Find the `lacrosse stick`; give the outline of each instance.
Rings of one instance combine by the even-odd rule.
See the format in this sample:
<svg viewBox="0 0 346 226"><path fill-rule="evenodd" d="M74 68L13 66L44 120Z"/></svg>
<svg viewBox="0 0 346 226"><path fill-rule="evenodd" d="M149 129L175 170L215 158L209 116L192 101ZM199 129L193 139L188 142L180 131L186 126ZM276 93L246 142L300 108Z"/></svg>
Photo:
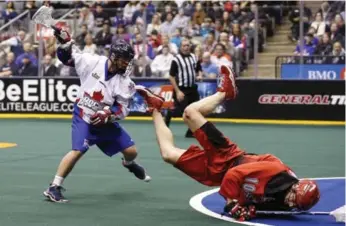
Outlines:
<svg viewBox="0 0 346 226"><path fill-rule="evenodd" d="M337 222L346 222L346 206L343 206L331 212L318 212L300 211L256 211L256 214L259 215L278 215L285 216L304 215L330 215L334 217Z"/></svg>
<svg viewBox="0 0 346 226"><path fill-rule="evenodd" d="M330 215L334 217L337 223L338 222L346 222L346 206L343 206L331 212L319 212L299 211L256 211L256 215L263 216L287 216L306 215L326 215L324 216ZM221 216L226 216L224 215L231 217L228 213L222 213Z"/></svg>
<svg viewBox="0 0 346 226"><path fill-rule="evenodd" d="M41 6L37 12L33 15L32 19L36 24L40 24L48 28L52 28L55 31L59 32L55 25L57 22L52 17L52 10L54 9L45 6Z"/></svg>

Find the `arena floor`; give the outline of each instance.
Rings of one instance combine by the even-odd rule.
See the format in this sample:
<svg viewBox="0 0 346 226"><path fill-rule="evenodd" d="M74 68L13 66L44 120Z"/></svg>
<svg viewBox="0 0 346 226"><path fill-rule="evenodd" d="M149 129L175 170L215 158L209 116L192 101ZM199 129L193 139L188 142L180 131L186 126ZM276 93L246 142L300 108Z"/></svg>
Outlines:
<svg viewBox="0 0 346 226"><path fill-rule="evenodd" d="M7 226L59 226L63 225L78 226L107 226L111 225L128 226L138 225L143 226L163 225L168 226L181 226L234 225L234 224L209 217L196 211L189 206L190 197L212 188L205 187L192 180L161 160L154 135L152 122L132 122L126 121L121 123L133 137L139 147L140 157L140 163L144 165L153 179L151 183L147 184L137 180L122 167L120 155L113 158L108 158L95 148L90 149L88 153L77 166L64 185L67 190L64 195L72 201L67 204L56 204L44 201L42 193L53 177L57 166L61 158L70 148L70 120L9 120L1 119L0 142L17 143L16 147L0 148L0 226ZM229 124L217 124L218 128L247 151L259 153L272 153L278 156L286 163L293 168L300 177L343 177L345 173L345 127L283 126L276 126ZM171 127L176 136L176 142L180 147L187 148L191 142L197 143L192 139L187 139L183 137L186 127L181 123L174 123Z"/></svg>

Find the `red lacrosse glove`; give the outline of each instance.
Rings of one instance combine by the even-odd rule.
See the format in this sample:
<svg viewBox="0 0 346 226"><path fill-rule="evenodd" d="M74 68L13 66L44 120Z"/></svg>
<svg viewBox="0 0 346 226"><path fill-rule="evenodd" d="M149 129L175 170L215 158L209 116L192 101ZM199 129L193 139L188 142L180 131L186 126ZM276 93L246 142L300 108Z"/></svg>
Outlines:
<svg viewBox="0 0 346 226"><path fill-rule="evenodd" d="M70 41L71 41L71 37L69 33L66 31L60 28L56 27L52 27L54 30L54 36L56 37L60 44L64 44Z"/></svg>
<svg viewBox="0 0 346 226"><path fill-rule="evenodd" d="M233 218L239 221L247 221L253 219L256 215L256 210L255 206L251 205L247 206L241 206L238 202L237 200L233 200L233 201L227 204L224 208L224 212L225 212L231 216Z"/></svg>
<svg viewBox="0 0 346 226"><path fill-rule="evenodd" d="M93 115L92 115L90 119L91 119L91 124L97 126L103 125L109 122L112 114L111 109L110 111L109 107L106 107L102 110L98 111Z"/></svg>

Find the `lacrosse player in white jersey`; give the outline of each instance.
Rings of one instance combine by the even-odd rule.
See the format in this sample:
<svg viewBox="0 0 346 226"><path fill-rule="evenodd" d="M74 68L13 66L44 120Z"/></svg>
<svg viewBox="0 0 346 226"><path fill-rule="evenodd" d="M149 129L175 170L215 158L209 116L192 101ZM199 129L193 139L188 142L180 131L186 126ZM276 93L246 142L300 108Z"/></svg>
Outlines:
<svg viewBox="0 0 346 226"><path fill-rule="evenodd" d="M90 146L95 145L108 156L112 156L120 152L123 154L123 165L139 179L148 182L152 179L147 175L145 169L134 161L137 155L137 151L134 142L126 131L116 122L125 118L129 113L129 103L136 91L134 82L130 78L131 69L133 62L134 52L131 46L124 41L119 41L111 46L109 58L102 56L83 53L76 47L68 32L56 27L54 35L60 43L57 52L58 57L64 64L75 68L80 79L81 84L79 93L74 108L72 123L72 150L65 155L61 161L54 179L43 195L53 202L67 202L62 193L63 189L62 184L80 158L86 153Z"/></svg>

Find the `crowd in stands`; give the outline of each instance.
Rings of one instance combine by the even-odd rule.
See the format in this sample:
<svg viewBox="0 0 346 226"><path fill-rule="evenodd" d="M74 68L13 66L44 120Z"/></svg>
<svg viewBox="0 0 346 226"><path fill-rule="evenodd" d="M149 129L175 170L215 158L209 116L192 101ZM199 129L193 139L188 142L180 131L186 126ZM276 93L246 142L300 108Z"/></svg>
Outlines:
<svg viewBox="0 0 346 226"><path fill-rule="evenodd" d="M1 19L4 24L14 18L25 10L30 10L30 16L43 4L56 10L65 9L71 10L76 8L76 14L68 19L68 26L76 43L83 52L107 55L110 46L116 39L123 39L131 43L135 51L135 58L134 77L168 77L169 67L174 55L179 51L180 42L183 37L189 38L193 44L192 51L202 64L205 78L215 78L219 64L227 64L231 66L238 72L244 70L253 57L256 31L255 12L258 11L259 24L258 35L258 52L263 51L265 38L275 34L275 24L280 24L284 14L283 5L289 6L291 1L240 1L236 0L228 1L186 1L182 0L168 1L112 1L108 0L86 1L26 1L22 2L11 0L0 3ZM7 38L0 43L0 53L6 53L5 61L0 71L0 76L26 76L39 74L45 76L77 76L73 68L62 65L56 56L57 43L54 37L48 37L43 40L42 59L38 60L38 41L34 39L35 32L31 32L27 27L19 30L15 36Z"/></svg>
<svg viewBox="0 0 346 226"><path fill-rule="evenodd" d="M304 6L303 19L304 42L300 43L298 40L300 35L299 30L300 19L299 21L300 12L299 7L296 8L291 11L289 18L292 23L292 35L289 37L294 41L298 43L294 52L295 55L301 55L305 56L305 63L314 63L345 64L345 1L322 1L320 7L316 12L312 12L308 7ZM297 61L298 59L293 60Z"/></svg>

